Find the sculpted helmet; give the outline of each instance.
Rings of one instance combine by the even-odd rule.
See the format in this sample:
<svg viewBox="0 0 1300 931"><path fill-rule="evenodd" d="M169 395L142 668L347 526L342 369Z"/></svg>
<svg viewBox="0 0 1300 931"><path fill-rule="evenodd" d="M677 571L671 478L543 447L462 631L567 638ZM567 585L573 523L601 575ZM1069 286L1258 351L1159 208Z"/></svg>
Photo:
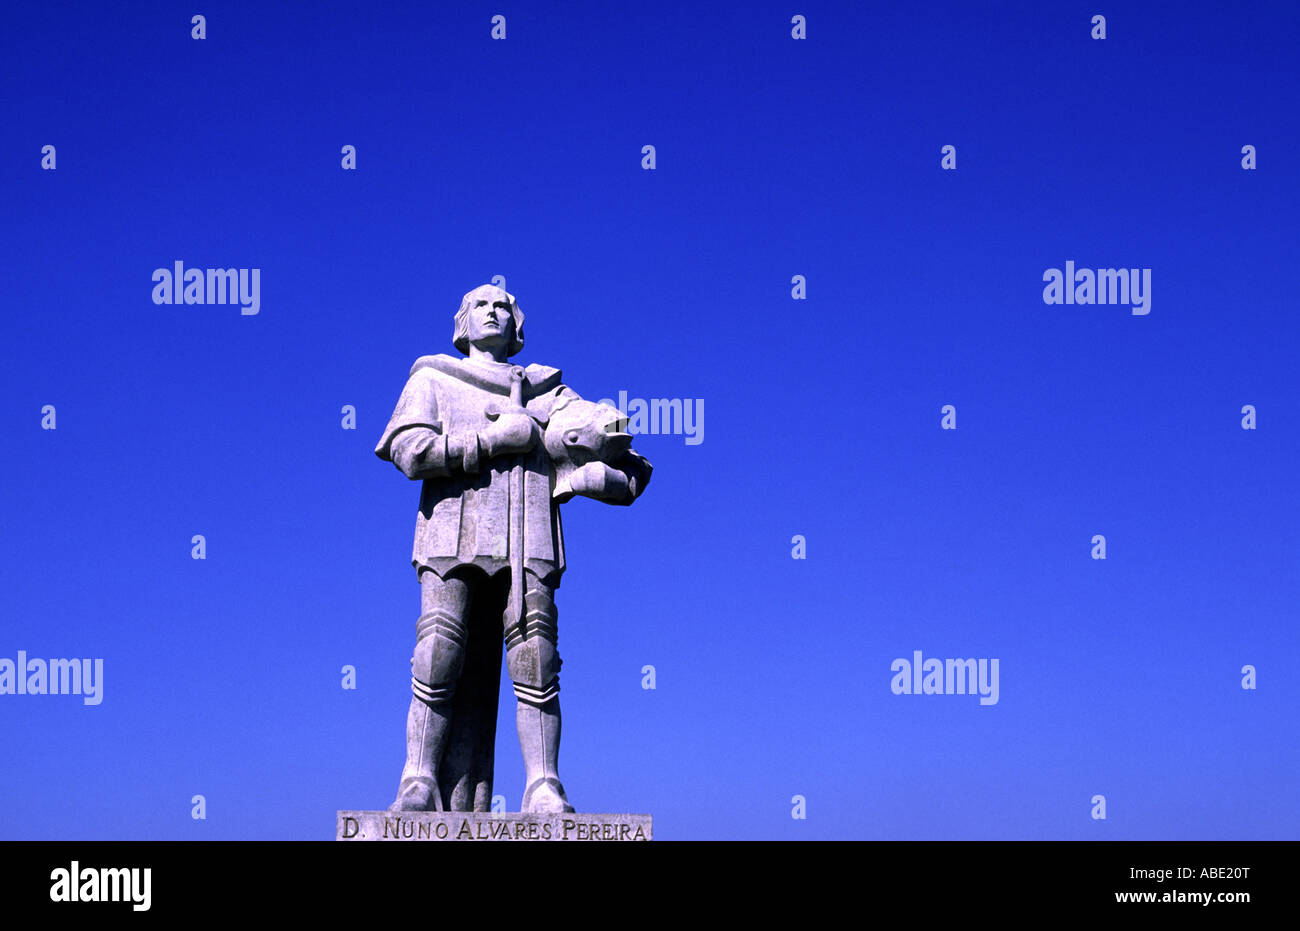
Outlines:
<svg viewBox="0 0 1300 931"><path fill-rule="evenodd" d="M627 421L625 414L612 406L582 399L562 399L552 411L543 436L543 444L554 465L556 480L555 494L558 500L565 500L572 495L569 482L574 472L587 463L597 461L613 464L630 450L632 436L625 432Z"/></svg>

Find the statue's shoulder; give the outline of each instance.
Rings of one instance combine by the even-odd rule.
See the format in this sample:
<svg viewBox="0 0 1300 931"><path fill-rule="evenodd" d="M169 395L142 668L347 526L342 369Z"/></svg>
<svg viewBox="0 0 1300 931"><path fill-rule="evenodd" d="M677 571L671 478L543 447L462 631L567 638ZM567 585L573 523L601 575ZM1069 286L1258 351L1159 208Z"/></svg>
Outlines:
<svg viewBox="0 0 1300 931"><path fill-rule="evenodd" d="M525 367L526 378L529 384L542 390L546 390L559 384L562 379L562 371L558 368L536 363L532 363Z"/></svg>
<svg viewBox="0 0 1300 931"><path fill-rule="evenodd" d="M411 367L409 377L413 377L422 372L427 376L437 373L448 374L457 374L462 364L460 360L445 354L435 354L420 356Z"/></svg>
<svg viewBox="0 0 1300 931"><path fill-rule="evenodd" d="M465 385L495 394L509 394L509 365L486 366L443 354L421 356L412 366L408 383L437 381L451 391L455 385ZM532 397L555 390L560 384L562 375L561 369L533 363L524 368L526 379L526 396Z"/></svg>

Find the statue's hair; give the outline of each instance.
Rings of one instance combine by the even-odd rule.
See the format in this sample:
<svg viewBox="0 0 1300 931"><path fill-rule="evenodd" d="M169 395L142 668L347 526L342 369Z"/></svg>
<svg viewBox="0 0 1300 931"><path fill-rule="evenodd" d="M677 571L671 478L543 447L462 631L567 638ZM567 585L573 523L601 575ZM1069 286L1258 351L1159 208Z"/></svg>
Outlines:
<svg viewBox="0 0 1300 931"><path fill-rule="evenodd" d="M510 306L510 312L513 323L513 336L506 353L508 357L520 353L524 344L524 316L514 296L494 285L486 284L474 289L464 295L459 310L455 313L453 343L456 349L465 355L469 355L469 312L475 302L483 293L491 291L505 294Z"/></svg>

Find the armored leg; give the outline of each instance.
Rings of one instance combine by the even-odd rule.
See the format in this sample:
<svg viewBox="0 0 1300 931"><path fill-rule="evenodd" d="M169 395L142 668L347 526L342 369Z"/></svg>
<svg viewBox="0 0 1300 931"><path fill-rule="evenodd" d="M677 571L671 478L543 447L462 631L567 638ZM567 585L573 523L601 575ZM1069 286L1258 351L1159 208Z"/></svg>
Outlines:
<svg viewBox="0 0 1300 931"><path fill-rule="evenodd" d="M423 612L417 623L417 643L411 660L413 694L407 720L407 757L397 797L389 810L444 810L444 801L437 782L437 775L450 727L450 704L465 661L466 621L470 590L464 580L454 577L443 580L430 570L420 572Z"/></svg>
<svg viewBox="0 0 1300 931"><path fill-rule="evenodd" d="M558 759L561 724L558 675L561 663L557 648L557 613L553 599L553 589L531 573L526 573L525 615L518 626L506 631L507 665L517 699L517 726L526 772L526 787L521 808L525 812L573 812L558 776Z"/></svg>

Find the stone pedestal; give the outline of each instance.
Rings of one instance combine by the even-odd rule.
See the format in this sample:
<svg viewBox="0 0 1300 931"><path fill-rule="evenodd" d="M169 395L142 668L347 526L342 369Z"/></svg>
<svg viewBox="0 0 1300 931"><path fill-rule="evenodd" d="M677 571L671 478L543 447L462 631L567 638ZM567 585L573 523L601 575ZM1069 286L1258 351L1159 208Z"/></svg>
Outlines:
<svg viewBox="0 0 1300 931"><path fill-rule="evenodd" d="M513 812L408 812L341 810L337 812L336 841L647 841L652 839L652 815L595 813L534 814Z"/></svg>

